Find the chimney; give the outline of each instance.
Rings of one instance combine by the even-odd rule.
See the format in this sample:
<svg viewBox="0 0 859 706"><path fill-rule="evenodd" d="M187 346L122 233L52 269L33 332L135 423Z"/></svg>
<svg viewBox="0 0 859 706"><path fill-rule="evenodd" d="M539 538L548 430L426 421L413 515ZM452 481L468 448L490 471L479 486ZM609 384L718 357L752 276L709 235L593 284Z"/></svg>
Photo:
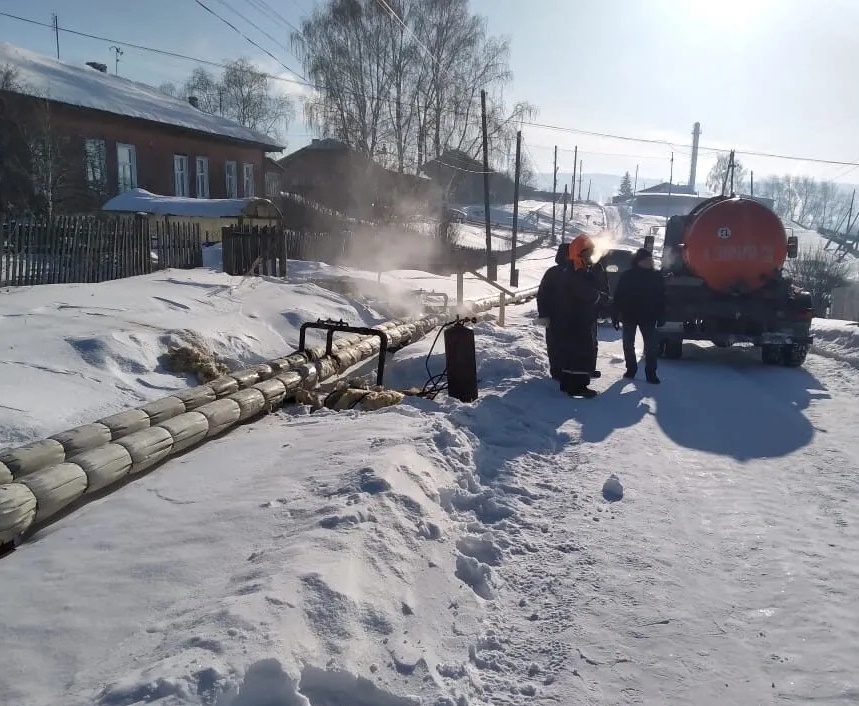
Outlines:
<svg viewBox="0 0 859 706"><path fill-rule="evenodd" d="M95 62L86 62L86 65L102 73L107 73L107 65L103 63Z"/></svg>
<svg viewBox="0 0 859 706"><path fill-rule="evenodd" d="M690 173L688 186L694 191L696 182L696 177L697 163L699 144L699 137L701 133L700 124L699 122L695 122L693 128L693 139L691 159Z"/></svg>
<svg viewBox="0 0 859 706"><path fill-rule="evenodd" d="M189 104L195 108L199 109L199 101L197 97L195 96L189 96L188 99Z"/></svg>

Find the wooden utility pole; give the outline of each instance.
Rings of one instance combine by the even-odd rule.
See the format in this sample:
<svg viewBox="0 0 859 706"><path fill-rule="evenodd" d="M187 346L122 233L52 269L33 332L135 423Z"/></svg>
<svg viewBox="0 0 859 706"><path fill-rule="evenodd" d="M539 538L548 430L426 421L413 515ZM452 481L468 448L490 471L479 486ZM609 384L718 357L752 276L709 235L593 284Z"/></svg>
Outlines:
<svg viewBox="0 0 859 706"><path fill-rule="evenodd" d="M522 135L521 131L517 131L514 189L513 217L512 230L510 273L510 287L518 287L518 271L516 268L516 253L517 239L518 217L519 194L520 180L521 156L521 139Z"/></svg>
<svg viewBox="0 0 859 706"><path fill-rule="evenodd" d="M558 171L557 160L558 148L556 144L554 148L553 186L553 197L552 220L552 227L551 234L553 244L557 243L555 230L556 214L557 186L557 177Z"/></svg>
<svg viewBox="0 0 859 706"><path fill-rule="evenodd" d="M583 178L583 162L581 159L579 162L579 176L578 197L578 201L581 201L582 180Z"/></svg>
<svg viewBox="0 0 859 706"><path fill-rule="evenodd" d="M58 20L58 15L53 12L52 17L53 30L55 34L57 60L60 60L59 33Z"/></svg>
<svg viewBox="0 0 859 706"><path fill-rule="evenodd" d="M753 199L754 197L754 173L752 170L750 173L750 195ZM824 206L824 214L825 212L825 204Z"/></svg>
<svg viewBox="0 0 859 706"><path fill-rule="evenodd" d="M574 207L575 201L575 194L576 174L576 170L578 162L577 153L577 144L574 148L574 164L572 180L570 192L570 221L572 224L573 218Z"/></svg>
<svg viewBox="0 0 859 706"><path fill-rule="evenodd" d="M485 90L481 90L481 99L482 121L484 197L485 219L485 229L487 260L487 276L489 280L493 282L497 280L497 269L492 254L492 242L490 208L490 184L488 134L487 124L486 101L486 94Z"/></svg>
<svg viewBox="0 0 859 706"><path fill-rule="evenodd" d="M590 196L592 180L593 179L589 179L589 184L587 192L586 201L590 201Z"/></svg>
<svg viewBox="0 0 859 706"><path fill-rule="evenodd" d="M670 207L671 197L673 186L673 169L674 155L672 150L670 161L670 169L669 184L668 197L666 205L666 219L670 218Z"/></svg>
<svg viewBox="0 0 859 706"><path fill-rule="evenodd" d="M639 165L636 165L635 174L635 176L633 188L633 196L634 196L637 190L637 183L639 171Z"/></svg>
<svg viewBox="0 0 859 706"><path fill-rule="evenodd" d="M567 211L568 191L566 183L564 186L563 201L563 213L561 235L561 242L563 242L566 233L567 215Z"/></svg>

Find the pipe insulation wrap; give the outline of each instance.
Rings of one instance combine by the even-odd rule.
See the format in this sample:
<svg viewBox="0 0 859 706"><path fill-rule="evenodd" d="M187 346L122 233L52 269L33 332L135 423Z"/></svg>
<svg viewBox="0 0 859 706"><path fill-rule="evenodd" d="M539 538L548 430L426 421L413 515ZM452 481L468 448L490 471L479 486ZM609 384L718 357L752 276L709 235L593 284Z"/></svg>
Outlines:
<svg viewBox="0 0 859 706"><path fill-rule="evenodd" d="M0 451L0 543L9 542L86 494L107 488L128 476L144 471L169 457L282 405L303 389L311 389L319 383L373 357L380 353L381 341L376 335L343 334L333 341L329 357L324 346L314 347L222 376L212 382L176 392L135 409L125 411L20 447ZM387 335L389 352L415 342L450 318L449 314L436 313L411 320L392 320L375 327ZM453 310L460 315L475 315L500 305L498 295L467 303ZM535 288L507 298L506 305L518 304L537 295Z"/></svg>

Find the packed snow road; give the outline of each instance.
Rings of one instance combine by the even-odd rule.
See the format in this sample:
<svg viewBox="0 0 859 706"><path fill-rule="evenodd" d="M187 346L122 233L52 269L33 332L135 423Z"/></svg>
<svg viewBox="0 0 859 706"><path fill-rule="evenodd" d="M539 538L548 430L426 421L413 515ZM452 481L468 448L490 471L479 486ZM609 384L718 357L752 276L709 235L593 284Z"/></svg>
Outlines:
<svg viewBox="0 0 859 706"><path fill-rule="evenodd" d="M0 638L9 646L0 680L0 704L126 706L149 703L231 706L460 706L547 704L707 704L854 703L859 697L859 512L858 371L841 361L812 354L803 370L763 367L751 351L687 346L684 360L661 363L662 386L623 380L618 334L602 331L600 396L593 400L566 399L547 378L542 329L534 326L534 304L508 309L508 328L478 325L481 398L471 406L445 399L415 400L377 413L283 412L219 438L55 524L0 563ZM400 351L389 365L389 386L423 384L429 340ZM608 504L599 491L612 472L626 487L623 501ZM437 348L428 365L433 373L444 367Z"/></svg>
<svg viewBox="0 0 859 706"><path fill-rule="evenodd" d="M511 460L504 472L529 487L550 487L554 491L533 506L533 527L524 531L538 551L510 566L508 608L497 610L499 633L527 643L523 656L549 644L566 651L557 679L544 693L560 703L766 704L773 703L855 703L859 698L859 617L854 598L859 587L859 447L851 430L859 420L857 371L830 359L811 355L804 370L764 368L752 351L688 347L686 360L662 364L663 386L619 380L619 342L602 344L604 379L601 396L594 401L510 406L497 417L510 420L516 407L527 409L533 427L570 434L562 452L521 462ZM623 502L605 506L598 497L600 485L613 471L627 487ZM495 431L500 439L512 432L501 423ZM527 607L516 610L519 595L528 596Z"/></svg>

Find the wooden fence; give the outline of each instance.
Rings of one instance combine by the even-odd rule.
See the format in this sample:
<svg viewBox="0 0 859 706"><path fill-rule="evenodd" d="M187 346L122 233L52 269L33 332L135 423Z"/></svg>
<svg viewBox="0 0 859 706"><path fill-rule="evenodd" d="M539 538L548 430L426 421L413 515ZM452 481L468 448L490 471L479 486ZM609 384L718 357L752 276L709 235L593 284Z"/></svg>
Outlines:
<svg viewBox="0 0 859 706"><path fill-rule="evenodd" d="M57 217L52 219L17 218L0 216L0 286L27 286L43 284L98 282L146 274L169 267L186 268L202 266L202 244L198 225L187 223L148 223L145 219L80 216Z"/></svg>
<svg viewBox="0 0 859 706"><path fill-rule="evenodd" d="M286 277L286 260L312 261L376 271L387 269L413 269L444 275L478 269L486 265L486 250L453 245L439 241L432 247L432 236L398 233L393 235L383 230L369 231L349 231L326 233L286 231L276 227L244 227L235 226L224 228L222 233L224 273L241 276L255 274ZM516 258L523 257L543 245L543 237L516 247ZM513 250L492 251L499 265L510 264ZM396 249L405 254L392 260L384 258L386 246L394 243Z"/></svg>

